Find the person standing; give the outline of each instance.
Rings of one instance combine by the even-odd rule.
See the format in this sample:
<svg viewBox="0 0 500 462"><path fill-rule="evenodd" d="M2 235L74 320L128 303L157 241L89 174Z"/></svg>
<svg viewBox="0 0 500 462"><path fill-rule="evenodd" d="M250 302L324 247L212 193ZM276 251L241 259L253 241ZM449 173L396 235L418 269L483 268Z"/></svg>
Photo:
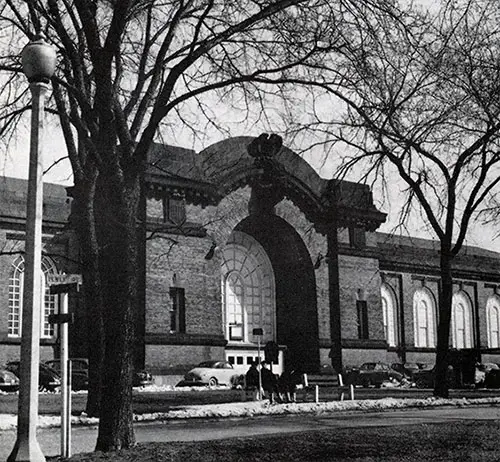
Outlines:
<svg viewBox="0 0 500 462"><path fill-rule="evenodd" d="M262 370L261 368L262 387L269 399L269 403L273 405L275 398L275 394L277 390L277 379L275 375L270 371L268 362L261 362Z"/></svg>
<svg viewBox="0 0 500 462"><path fill-rule="evenodd" d="M257 390L259 386L259 371L258 371L256 362L252 362L246 374L245 379L246 390L251 391Z"/></svg>

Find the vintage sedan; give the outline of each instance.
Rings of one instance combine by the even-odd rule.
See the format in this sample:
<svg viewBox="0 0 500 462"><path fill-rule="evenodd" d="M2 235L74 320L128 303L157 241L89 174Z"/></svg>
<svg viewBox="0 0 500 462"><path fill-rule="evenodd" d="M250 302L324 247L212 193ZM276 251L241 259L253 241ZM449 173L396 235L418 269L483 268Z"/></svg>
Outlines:
<svg viewBox="0 0 500 462"><path fill-rule="evenodd" d="M88 389L89 380L88 371L88 361L84 358L71 358L71 389L75 391L80 390L84 390ZM61 376L61 364L60 360L56 359L54 360L45 361L44 365L45 364L56 371Z"/></svg>
<svg viewBox="0 0 500 462"><path fill-rule="evenodd" d="M154 377L153 376L149 371L145 370L138 370L140 371L135 371L133 375L133 387L143 387L151 385L153 385L154 381Z"/></svg>
<svg viewBox="0 0 500 462"><path fill-rule="evenodd" d="M53 369L43 363L39 363L39 391L54 391L61 387L61 379L59 374ZM4 367L8 370L12 372L19 377L20 375L20 361L12 361L7 363L8 364Z"/></svg>
<svg viewBox="0 0 500 462"><path fill-rule="evenodd" d="M392 382L396 381L399 382L403 379L403 375L393 369L387 364L379 362L368 362L362 364L356 371L351 380L354 385L360 385L364 387L368 387L372 386L379 387L385 382Z"/></svg>
<svg viewBox="0 0 500 462"><path fill-rule="evenodd" d="M19 389L19 378L12 372L4 368L0 368L0 390L5 392L16 391Z"/></svg>
<svg viewBox="0 0 500 462"><path fill-rule="evenodd" d="M433 388L435 384L435 365L416 371L413 376L413 380L417 388ZM448 366L447 374L446 378L448 383L448 387L451 388L456 386L456 379L455 372L452 366Z"/></svg>
<svg viewBox="0 0 500 462"><path fill-rule="evenodd" d="M413 375L417 372L423 369L426 369L427 365L423 363L392 363L391 368L400 373L406 377L410 380L413 380Z"/></svg>
<svg viewBox="0 0 500 462"><path fill-rule="evenodd" d="M224 360L212 360L210 361L205 361L199 364L185 375L183 380L176 385L179 386L191 386L206 385L210 386L225 385L233 385L238 379L240 375L234 368L232 364Z"/></svg>

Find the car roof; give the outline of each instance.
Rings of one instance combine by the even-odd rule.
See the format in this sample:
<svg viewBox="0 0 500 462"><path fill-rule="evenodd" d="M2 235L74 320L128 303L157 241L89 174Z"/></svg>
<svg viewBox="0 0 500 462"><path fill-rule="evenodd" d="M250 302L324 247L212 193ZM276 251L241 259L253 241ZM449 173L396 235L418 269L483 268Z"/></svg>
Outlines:
<svg viewBox="0 0 500 462"><path fill-rule="evenodd" d="M204 361L200 363L199 363L197 367L212 367L217 364L220 363L227 363L227 361L223 360L207 360L209 361Z"/></svg>

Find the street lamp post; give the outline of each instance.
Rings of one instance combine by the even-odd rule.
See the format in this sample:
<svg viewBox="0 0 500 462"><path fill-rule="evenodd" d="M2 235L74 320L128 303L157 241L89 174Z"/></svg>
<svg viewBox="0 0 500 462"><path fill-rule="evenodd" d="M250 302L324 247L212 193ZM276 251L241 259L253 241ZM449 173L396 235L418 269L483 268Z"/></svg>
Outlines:
<svg viewBox="0 0 500 462"><path fill-rule="evenodd" d="M54 49L45 42L42 36L38 36L21 51L23 70L29 81L32 98L31 132L26 222L25 257L21 342L20 383L18 411L17 440L7 462L22 461L37 462L46 460L41 450L36 437L36 431L38 415L38 392L41 316L41 310L43 301L41 271L43 193L42 142L45 98L50 87L49 83L56 67L56 54Z"/></svg>

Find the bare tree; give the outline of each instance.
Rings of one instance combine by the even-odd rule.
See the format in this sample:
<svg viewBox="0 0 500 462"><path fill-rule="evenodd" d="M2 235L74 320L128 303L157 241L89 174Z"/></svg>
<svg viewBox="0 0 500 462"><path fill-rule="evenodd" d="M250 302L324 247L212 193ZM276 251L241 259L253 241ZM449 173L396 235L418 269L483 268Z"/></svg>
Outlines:
<svg viewBox="0 0 500 462"><path fill-rule="evenodd" d="M305 123L295 124L291 131L295 136L314 135L315 144L324 144L330 154L342 152L343 157L339 170L342 175L357 169L363 180L387 189L396 173L408 187L402 193L404 200L400 215L402 224L415 212L426 222L440 243L440 263L441 285L439 301L435 396L448 397L447 373L453 289L453 262L466 240L471 224L499 192L500 174L500 105L498 97L500 93L500 6L495 2L476 0L440 1L429 10L417 9L413 6L380 12L361 7L362 12L351 10L342 16L343 23L337 26L334 38L338 44L337 49L321 62L314 61L303 75L293 81L297 85L304 85L309 95L311 118Z"/></svg>
<svg viewBox="0 0 500 462"><path fill-rule="evenodd" d="M288 79L291 71L319 51L327 51L319 40L331 26L317 18L319 9L333 10L329 1L279 0L165 0L117 1L73 0L7 0L0 10L2 48L0 69L5 80L1 89L0 134L11 135L20 116L30 106L26 86L20 78L19 43L42 32L57 49L60 64L53 80L53 96L46 110L57 115L63 132L74 178L74 224L80 242L86 300L92 327L89 333L90 389L87 407L89 414L100 416L97 449L106 451L132 446L135 442L132 424L132 350L140 268L137 245L145 236L144 217L139 211L143 177L150 145L168 124L185 120L186 111L194 109L210 118L205 98L208 92L219 92L222 98L237 92L245 108L264 106L265 97L281 95L288 89L275 84L275 80ZM287 30L301 32L292 43L286 34ZM309 21L315 11L315 22Z"/></svg>

